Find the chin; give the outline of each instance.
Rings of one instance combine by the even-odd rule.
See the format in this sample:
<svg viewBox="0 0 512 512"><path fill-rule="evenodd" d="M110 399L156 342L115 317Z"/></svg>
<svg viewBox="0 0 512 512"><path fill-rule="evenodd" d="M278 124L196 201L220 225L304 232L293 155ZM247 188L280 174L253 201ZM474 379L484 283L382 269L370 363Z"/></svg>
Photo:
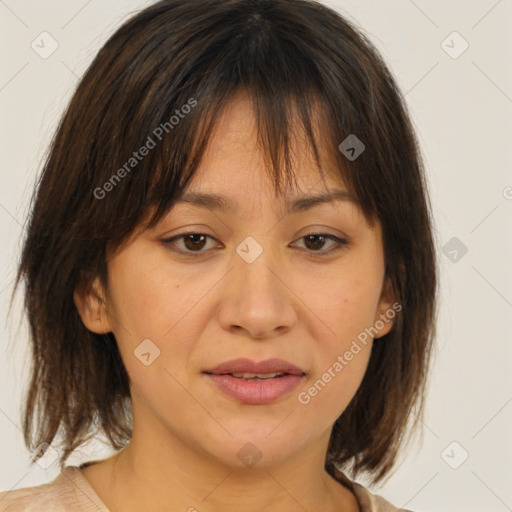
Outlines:
<svg viewBox="0 0 512 512"><path fill-rule="evenodd" d="M203 446L213 457L227 466L239 469L258 469L268 468L284 462L292 458L314 441L314 435L311 431L307 432L297 432L297 428L291 429L285 427L284 423L290 420L293 414L280 425L279 422L262 420L255 425L255 423L239 425L239 429L235 427L226 429L234 436L226 438L227 434L220 439L217 446Z"/></svg>

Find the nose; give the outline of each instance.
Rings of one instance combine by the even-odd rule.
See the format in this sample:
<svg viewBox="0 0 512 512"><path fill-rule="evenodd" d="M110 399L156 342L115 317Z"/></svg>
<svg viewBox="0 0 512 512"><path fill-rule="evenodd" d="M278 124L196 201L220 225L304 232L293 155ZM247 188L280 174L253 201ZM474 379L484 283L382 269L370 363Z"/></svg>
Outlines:
<svg viewBox="0 0 512 512"><path fill-rule="evenodd" d="M298 300L293 292L289 277L284 274L283 268L274 253L269 250L265 250L251 263L235 253L233 260L234 267L228 274L217 309L218 319L222 327L226 330L261 340L278 336L288 331L297 320L297 306Z"/></svg>

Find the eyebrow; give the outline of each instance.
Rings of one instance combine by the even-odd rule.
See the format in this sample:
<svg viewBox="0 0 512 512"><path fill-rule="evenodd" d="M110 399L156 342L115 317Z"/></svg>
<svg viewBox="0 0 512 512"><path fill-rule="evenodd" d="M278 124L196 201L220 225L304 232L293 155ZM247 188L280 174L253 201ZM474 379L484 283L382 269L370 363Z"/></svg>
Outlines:
<svg viewBox="0 0 512 512"><path fill-rule="evenodd" d="M359 205L359 201L347 191L342 189L333 189L328 192L296 197L286 201L287 213L296 213L308 210L320 204L331 203L342 201L351 201ZM211 210L216 210L225 213L234 214L238 212L238 204L230 198L221 194L194 192L188 192L176 201L176 204L185 203Z"/></svg>

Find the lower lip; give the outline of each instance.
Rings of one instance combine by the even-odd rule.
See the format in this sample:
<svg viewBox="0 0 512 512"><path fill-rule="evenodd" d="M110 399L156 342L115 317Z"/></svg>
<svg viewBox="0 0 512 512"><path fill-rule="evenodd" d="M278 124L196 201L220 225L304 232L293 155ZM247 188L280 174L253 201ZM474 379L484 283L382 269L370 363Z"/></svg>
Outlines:
<svg viewBox="0 0 512 512"><path fill-rule="evenodd" d="M230 375L226 375L206 374L223 392L242 403L253 405L260 405L269 404L276 401L293 390L302 382L304 375L289 375L261 380L248 381L242 378L236 378Z"/></svg>

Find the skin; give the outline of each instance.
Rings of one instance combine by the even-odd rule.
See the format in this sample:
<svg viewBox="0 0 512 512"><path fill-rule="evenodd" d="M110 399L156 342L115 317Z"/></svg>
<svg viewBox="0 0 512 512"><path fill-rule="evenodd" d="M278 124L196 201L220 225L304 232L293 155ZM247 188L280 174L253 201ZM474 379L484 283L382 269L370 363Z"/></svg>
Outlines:
<svg viewBox="0 0 512 512"><path fill-rule="evenodd" d="M352 493L323 470L332 425L349 403L362 381L370 355L372 340L305 406L298 401L298 393L311 387L349 347L360 332L373 325L394 302L386 291L381 228L378 222L370 227L355 201L347 200L319 205L303 212L287 215L284 200L273 189L257 143L254 119L249 98L242 96L233 100L220 118L213 140L189 189L226 194L240 205L238 213L225 213L179 204L152 230L139 230L108 258L109 284L104 289L96 278L89 293L75 292L75 304L86 327L97 334L113 331L130 378L133 416L133 436L128 446L114 456L82 469L82 473L111 512L176 510L223 511L299 510L358 511L358 505ZM202 372L236 356L260 361L275 356L291 362L307 372L302 386L269 405L244 405L219 391ZM311 156L297 138L295 162L299 186L289 197L326 190ZM133 354L137 346L148 337L160 349L160 356L147 367ZM236 253L236 248L247 236L252 236L264 250L254 262L248 263ZM349 244L330 254L320 257L337 244L327 238L323 244L302 237L317 232L349 239ZM262 459L250 468L236 455L247 442L255 446ZM206 233L214 238L192 244L183 238L166 245L162 240L185 232ZM344 188L340 176L328 174L328 188ZM384 336L393 326L389 320L375 337ZM184 255L170 250L188 251Z"/></svg>

